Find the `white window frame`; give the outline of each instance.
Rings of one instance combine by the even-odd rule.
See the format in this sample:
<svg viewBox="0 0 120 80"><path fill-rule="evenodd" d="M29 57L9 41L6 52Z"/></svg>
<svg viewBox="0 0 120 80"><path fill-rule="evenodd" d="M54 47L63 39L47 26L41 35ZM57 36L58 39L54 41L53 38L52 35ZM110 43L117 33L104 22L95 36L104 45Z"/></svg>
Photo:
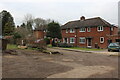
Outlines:
<svg viewBox="0 0 120 80"><path fill-rule="evenodd" d="M99 31L103 31L104 29L104 27L102 26L98 26L97 29Z"/></svg>
<svg viewBox="0 0 120 80"><path fill-rule="evenodd" d="M46 30L43 31L46 32Z"/></svg>
<svg viewBox="0 0 120 80"><path fill-rule="evenodd" d="M114 28L113 27L109 28L111 29L112 32Z"/></svg>
<svg viewBox="0 0 120 80"><path fill-rule="evenodd" d="M86 28L85 27L81 27L79 32L84 32L86 31ZM84 31L83 30L84 28Z"/></svg>
<svg viewBox="0 0 120 80"><path fill-rule="evenodd" d="M66 43L65 40L65 38L63 38L63 43ZM70 43L69 42L68 37L67 39L67 43Z"/></svg>
<svg viewBox="0 0 120 80"><path fill-rule="evenodd" d="M68 31L70 30L66 29L66 33L70 32Z"/></svg>
<svg viewBox="0 0 120 80"><path fill-rule="evenodd" d="M104 38L105 37L100 37L100 42L100 43L104 43ZM102 38L103 38L103 41L101 41Z"/></svg>
<svg viewBox="0 0 120 80"><path fill-rule="evenodd" d="M86 41L85 37L80 37L79 40L80 45L81 44L85 44L86 42ZM80 42L82 38L83 40L84 38L84 42Z"/></svg>
<svg viewBox="0 0 120 80"><path fill-rule="evenodd" d="M70 37L70 43L75 43L75 37ZM71 39L73 39L73 42L71 42Z"/></svg>
<svg viewBox="0 0 120 80"><path fill-rule="evenodd" d="M47 29L45 29L44 32L47 32Z"/></svg>
<svg viewBox="0 0 120 80"><path fill-rule="evenodd" d="M75 30L74 29L70 29L70 33L75 33Z"/></svg>
<svg viewBox="0 0 120 80"><path fill-rule="evenodd" d="M87 32L91 32L91 27L88 27L87 30Z"/></svg>
<svg viewBox="0 0 120 80"><path fill-rule="evenodd" d="M46 38L46 36L43 37Z"/></svg>

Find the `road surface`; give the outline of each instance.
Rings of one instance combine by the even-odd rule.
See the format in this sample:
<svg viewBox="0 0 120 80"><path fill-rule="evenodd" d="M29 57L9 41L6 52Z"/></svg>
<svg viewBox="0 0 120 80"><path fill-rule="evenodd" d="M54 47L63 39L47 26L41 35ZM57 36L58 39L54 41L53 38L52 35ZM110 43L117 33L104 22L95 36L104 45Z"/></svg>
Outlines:
<svg viewBox="0 0 120 80"><path fill-rule="evenodd" d="M54 49L49 49L53 51L58 51L62 53L63 53L63 55L59 54L47 54L32 50L17 50L17 54L19 55L4 54L3 57L2 62L3 60L3 78L118 78L118 57L116 56L111 56L100 54L85 53L79 52L68 51L64 50Z"/></svg>

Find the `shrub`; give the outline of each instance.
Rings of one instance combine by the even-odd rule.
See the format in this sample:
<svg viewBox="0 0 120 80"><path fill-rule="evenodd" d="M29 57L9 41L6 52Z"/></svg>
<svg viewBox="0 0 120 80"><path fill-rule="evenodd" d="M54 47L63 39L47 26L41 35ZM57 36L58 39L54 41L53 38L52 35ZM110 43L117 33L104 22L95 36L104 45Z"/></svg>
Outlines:
<svg viewBox="0 0 120 80"><path fill-rule="evenodd" d="M48 38L43 39L45 40L46 44L50 44L50 39Z"/></svg>
<svg viewBox="0 0 120 80"><path fill-rule="evenodd" d="M58 47L73 47L73 44L61 43L60 44L59 42Z"/></svg>

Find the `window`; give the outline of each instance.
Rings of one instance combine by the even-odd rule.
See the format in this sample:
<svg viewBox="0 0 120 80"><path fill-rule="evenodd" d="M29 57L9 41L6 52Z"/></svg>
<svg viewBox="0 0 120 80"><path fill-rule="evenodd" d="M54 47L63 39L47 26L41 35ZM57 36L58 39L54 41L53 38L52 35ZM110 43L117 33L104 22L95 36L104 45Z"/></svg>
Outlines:
<svg viewBox="0 0 120 80"><path fill-rule="evenodd" d="M100 43L104 43L104 37L100 37Z"/></svg>
<svg viewBox="0 0 120 80"><path fill-rule="evenodd" d="M98 31L103 31L103 26L99 26L98 29Z"/></svg>
<svg viewBox="0 0 120 80"><path fill-rule="evenodd" d="M46 38L46 36L43 37Z"/></svg>
<svg viewBox="0 0 120 80"><path fill-rule="evenodd" d="M87 31L90 32L91 30L90 26L88 29L87 27Z"/></svg>
<svg viewBox="0 0 120 80"><path fill-rule="evenodd" d="M68 43L68 38L63 38L63 43Z"/></svg>
<svg viewBox="0 0 120 80"><path fill-rule="evenodd" d="M70 43L75 43L75 38L73 37L70 38Z"/></svg>
<svg viewBox="0 0 120 80"><path fill-rule="evenodd" d="M47 29L45 29L44 32L47 32Z"/></svg>
<svg viewBox="0 0 120 80"><path fill-rule="evenodd" d="M111 27L111 31L113 31L113 27Z"/></svg>
<svg viewBox="0 0 120 80"><path fill-rule="evenodd" d="M70 33L74 33L75 32L74 29L70 29Z"/></svg>
<svg viewBox="0 0 120 80"><path fill-rule="evenodd" d="M80 28L80 32L85 32L85 28Z"/></svg>
<svg viewBox="0 0 120 80"><path fill-rule="evenodd" d="M68 29L66 29L66 33L68 33Z"/></svg>
<svg viewBox="0 0 120 80"><path fill-rule="evenodd" d="M79 43L84 44L85 44L85 37L80 37L80 39Z"/></svg>
<svg viewBox="0 0 120 80"><path fill-rule="evenodd" d="M46 32L46 30L43 31Z"/></svg>

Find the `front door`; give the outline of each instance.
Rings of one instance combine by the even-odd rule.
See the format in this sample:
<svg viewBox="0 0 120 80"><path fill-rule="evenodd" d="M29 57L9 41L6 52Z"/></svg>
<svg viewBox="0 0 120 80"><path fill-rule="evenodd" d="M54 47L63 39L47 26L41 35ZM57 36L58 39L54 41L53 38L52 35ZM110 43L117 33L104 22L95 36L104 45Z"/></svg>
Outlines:
<svg viewBox="0 0 120 80"><path fill-rule="evenodd" d="M68 43L68 38L64 38L64 43Z"/></svg>
<svg viewBox="0 0 120 80"><path fill-rule="evenodd" d="M92 40L93 39L89 38L87 40L87 47L92 47Z"/></svg>

